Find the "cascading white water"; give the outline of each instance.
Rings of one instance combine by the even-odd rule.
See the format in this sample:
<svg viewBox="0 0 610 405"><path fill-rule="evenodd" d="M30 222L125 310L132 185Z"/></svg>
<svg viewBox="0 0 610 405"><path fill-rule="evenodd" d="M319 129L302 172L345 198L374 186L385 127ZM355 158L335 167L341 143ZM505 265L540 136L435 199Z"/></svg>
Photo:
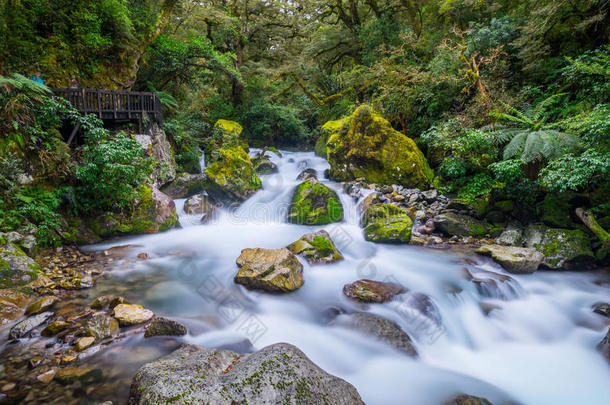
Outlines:
<svg viewBox="0 0 610 405"><path fill-rule="evenodd" d="M127 293L130 300L177 319L189 326L186 342L212 347L231 345L248 338L257 349L279 341L295 344L323 369L347 380L356 387L367 404L437 404L458 392L485 397L495 403L504 403L510 400L529 405L606 404L610 395L610 367L594 347L602 338L608 321L591 312L591 304L610 299L608 278L595 273L541 272L526 276L512 276L514 281L501 284L495 292L481 288L464 277L464 266L476 277L485 271L506 274L490 260L478 257L474 263L462 260L471 253L436 250L413 246L373 244L365 241L358 223L357 202L343 192L341 184L322 179L325 184L338 192L345 209L344 222L320 227L286 224L285 215L300 172L306 168L315 168L321 180L328 164L311 153L282 152L283 158L272 157L280 172L262 177L263 189L236 209L224 209L208 224L200 225L197 219L182 214L183 201L177 203L184 228L156 235L135 237L114 244L136 243L153 257L133 271L111 275L121 283L136 278L147 282L135 283ZM277 248L286 246L305 233L324 228L332 235L346 260L330 265L309 265L303 260L305 285L294 293L279 295L247 290L232 283L237 269L234 262L242 249L252 247ZM420 359L411 359L366 336L327 323L331 312L337 309L348 311L369 311L396 321L414 340ZM362 278L397 281L413 292L430 296L441 317L428 318L397 302L362 306L349 301L342 293L343 285ZM486 316L482 304L497 307ZM112 243L94 247L107 249Z"/></svg>

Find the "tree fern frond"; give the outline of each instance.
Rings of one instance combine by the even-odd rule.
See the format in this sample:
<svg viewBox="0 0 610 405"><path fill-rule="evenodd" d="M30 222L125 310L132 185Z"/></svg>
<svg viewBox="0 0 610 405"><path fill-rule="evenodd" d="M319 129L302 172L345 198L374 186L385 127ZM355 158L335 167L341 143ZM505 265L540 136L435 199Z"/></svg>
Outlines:
<svg viewBox="0 0 610 405"><path fill-rule="evenodd" d="M514 135L512 139L506 146L504 150L503 157L504 161L521 155L522 153L529 134L529 132L525 131L520 131Z"/></svg>

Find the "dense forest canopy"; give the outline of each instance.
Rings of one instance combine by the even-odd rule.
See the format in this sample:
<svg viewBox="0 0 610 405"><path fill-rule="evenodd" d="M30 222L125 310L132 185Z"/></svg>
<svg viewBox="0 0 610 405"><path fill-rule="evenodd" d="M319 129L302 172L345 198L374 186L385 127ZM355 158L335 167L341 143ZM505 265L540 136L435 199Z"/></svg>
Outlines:
<svg viewBox="0 0 610 405"><path fill-rule="evenodd" d="M15 73L29 76L38 69L48 86L66 87L73 76L84 87L155 91L163 101L166 129L176 149L176 158L182 171L198 172L200 151L213 135L213 125L219 118L240 122L251 145L312 147L319 138L321 124L351 114L358 105L369 104L391 122L393 127L416 141L437 173L437 186L468 201L499 192L522 203L526 214L528 205L548 192L583 192L594 196L607 186L610 167L610 46L610 4L605 0L497 0L335 0L331 1L183 0L110 0L94 1L2 0L0 19L0 74L13 81ZM37 125L46 134L54 125L39 116L50 108L34 96L29 113L2 110L2 129L20 142L4 142L3 149L23 149L47 156L61 156L59 142L40 142L40 137L19 130L13 121ZM600 196L595 207L603 218L609 214L607 202ZM73 168L57 164L66 178L74 178ZM11 95L4 94L4 102L11 104Z"/></svg>

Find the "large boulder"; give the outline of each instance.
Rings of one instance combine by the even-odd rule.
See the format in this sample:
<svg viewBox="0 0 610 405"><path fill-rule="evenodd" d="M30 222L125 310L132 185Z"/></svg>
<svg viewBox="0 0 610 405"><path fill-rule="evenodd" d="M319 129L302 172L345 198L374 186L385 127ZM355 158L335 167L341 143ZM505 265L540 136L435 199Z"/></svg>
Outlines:
<svg viewBox="0 0 610 405"><path fill-rule="evenodd" d="M19 247L0 238L0 289L8 288L12 288L25 285L37 279L41 267L32 259L27 256Z"/></svg>
<svg viewBox="0 0 610 405"><path fill-rule="evenodd" d="M133 202L134 208L130 214L108 213L91 219L91 229L98 235L102 237L107 237L131 234L152 234L165 231L179 226L179 221L174 201L170 197L153 187L141 186L138 195Z"/></svg>
<svg viewBox="0 0 610 405"><path fill-rule="evenodd" d="M430 168L423 154L418 148L414 141L392 128L391 124L367 105L362 105L356 109L352 115L337 121L327 122L322 129L322 133L328 133L328 139L326 144L328 160L331 166L329 175L336 180L347 181L362 177L372 183L389 185L396 184L412 188L428 189L433 180L434 174Z"/></svg>
<svg viewBox="0 0 610 405"><path fill-rule="evenodd" d="M244 128L237 122L223 119L219 119L215 124L213 134L205 149L205 157L208 164L214 163L221 158L220 150L236 147L242 147L247 153L248 145L241 137Z"/></svg>
<svg viewBox="0 0 610 405"><path fill-rule="evenodd" d="M244 249L236 260L239 270L234 279L236 283L241 284L249 288L260 289L272 292L288 292L293 291L301 287L304 283L302 273L303 267L294 254L285 248L281 249L268 249L257 248L253 249Z"/></svg>
<svg viewBox="0 0 610 405"><path fill-rule="evenodd" d="M407 291L404 287L396 283L375 281L366 279L362 279L350 284L346 284L343 288L343 293L348 297L361 302L372 303L381 303L389 301L395 296L403 293Z"/></svg>
<svg viewBox="0 0 610 405"><path fill-rule="evenodd" d="M371 204L364 212L361 218L361 224L364 228L365 239L369 241L387 243L408 243L411 238L411 234L413 223L406 211L401 208L391 204Z"/></svg>
<svg viewBox="0 0 610 405"><path fill-rule="evenodd" d="M374 314L362 312L346 315L341 315L329 323L331 325L345 327L370 336L396 349L401 352L410 356L416 357L417 353L408 334L395 322Z"/></svg>
<svg viewBox="0 0 610 405"><path fill-rule="evenodd" d="M490 225L486 223L469 216L449 211L447 211L436 216L434 220L436 228L445 234L452 236L461 236L482 237L489 233L491 229Z"/></svg>
<svg viewBox="0 0 610 405"><path fill-rule="evenodd" d="M177 402L195 404L211 404L222 405L245 404L273 405L277 404L306 405L331 404L335 405L364 405L356 389L346 381L325 372L308 359L306 355L293 345L278 343L251 354L245 355L225 350L204 348L187 344L169 355L140 367L132 382L128 405L148 405Z"/></svg>
<svg viewBox="0 0 610 405"><path fill-rule="evenodd" d="M309 225L322 225L341 221L343 218L343 207L335 191L332 190L314 178L309 178L298 186L295 191L293 196L288 215L288 221L293 223Z"/></svg>
<svg viewBox="0 0 610 405"><path fill-rule="evenodd" d="M254 169L253 163L248 155L242 147L235 146L230 148L218 150L219 155L218 160L208 166L205 171L206 177L206 190L211 197L216 201L241 202L245 200L255 193L262 185L261 181Z"/></svg>
<svg viewBox="0 0 610 405"><path fill-rule="evenodd" d="M506 270L511 273L520 274L525 274L534 273L542 262L544 258L543 254L534 249L499 245L485 245L476 250L477 253L490 256Z"/></svg>
<svg viewBox="0 0 610 405"><path fill-rule="evenodd" d="M176 177L174 181L162 188L162 191L169 196L174 199L186 198L190 196L202 192L204 185L204 177L200 174L181 173Z"/></svg>
<svg viewBox="0 0 610 405"><path fill-rule="evenodd" d="M541 264L550 269L577 269L589 264L595 262L596 258L591 248L591 244L588 236L582 230L573 230L550 228L543 225L531 225L526 228L524 236L526 247L536 249L545 256Z"/></svg>
<svg viewBox="0 0 610 405"><path fill-rule="evenodd" d="M288 249L294 253L303 256L310 264L321 263L332 263L343 259L343 257L337 249L330 236L325 230L323 230L316 232L303 235L300 239L294 242L288 246Z"/></svg>

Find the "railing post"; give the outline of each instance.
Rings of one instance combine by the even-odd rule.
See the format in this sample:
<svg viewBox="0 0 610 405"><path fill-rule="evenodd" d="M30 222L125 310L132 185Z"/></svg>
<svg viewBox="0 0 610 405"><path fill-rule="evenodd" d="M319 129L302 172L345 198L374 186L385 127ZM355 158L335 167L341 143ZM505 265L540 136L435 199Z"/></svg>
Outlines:
<svg viewBox="0 0 610 405"><path fill-rule="evenodd" d="M111 93L112 97L113 111L114 119L118 118L117 117L117 110L116 99L116 95L114 91L112 92Z"/></svg>
<svg viewBox="0 0 610 405"><path fill-rule="evenodd" d="M102 116L102 112L101 99L101 93L100 89L97 89L97 102L98 112L98 116L101 120Z"/></svg>
<svg viewBox="0 0 610 405"><path fill-rule="evenodd" d="M87 106L86 95L86 91L87 90L83 89L81 91L83 105L83 109L84 115L87 115L87 110L88 112Z"/></svg>

